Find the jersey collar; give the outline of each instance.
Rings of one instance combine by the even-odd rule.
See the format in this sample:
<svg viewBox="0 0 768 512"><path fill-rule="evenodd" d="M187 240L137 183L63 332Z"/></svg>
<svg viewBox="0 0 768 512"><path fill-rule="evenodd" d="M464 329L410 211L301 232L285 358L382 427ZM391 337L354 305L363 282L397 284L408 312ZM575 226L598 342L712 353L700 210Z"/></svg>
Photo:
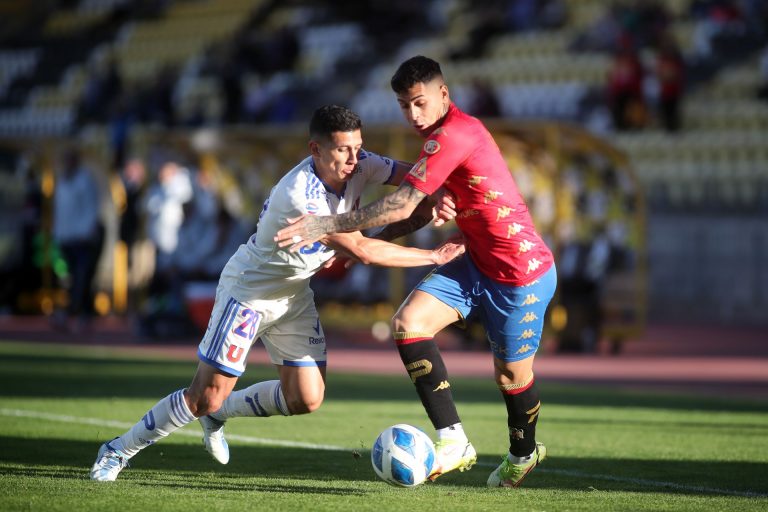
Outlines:
<svg viewBox="0 0 768 512"><path fill-rule="evenodd" d="M324 187L327 192L334 195L339 199L342 199L346 190L347 182L344 183L342 189L340 193L336 193L334 189L330 186L319 176L315 167L314 160L310 158L310 167L315 176L320 182Z"/></svg>

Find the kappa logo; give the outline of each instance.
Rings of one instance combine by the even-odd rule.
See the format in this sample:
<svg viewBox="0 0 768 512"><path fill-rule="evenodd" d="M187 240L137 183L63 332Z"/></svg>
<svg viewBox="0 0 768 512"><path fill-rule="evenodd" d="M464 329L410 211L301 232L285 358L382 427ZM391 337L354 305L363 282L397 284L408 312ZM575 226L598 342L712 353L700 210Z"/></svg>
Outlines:
<svg viewBox="0 0 768 512"><path fill-rule="evenodd" d="M425 183L427 179L427 174L426 157L419 160L413 167L410 172L413 177Z"/></svg>
<svg viewBox="0 0 768 512"><path fill-rule="evenodd" d="M516 354L523 354L531 350L532 348L532 346L531 345L526 343L527 344L522 345L515 353Z"/></svg>
<svg viewBox="0 0 768 512"><path fill-rule="evenodd" d="M451 387L449 382L447 380L443 380L433 391L434 392L441 390L447 389Z"/></svg>
<svg viewBox="0 0 768 512"><path fill-rule="evenodd" d="M490 190L484 194L484 201L486 204L491 202L495 200L500 196L503 195L503 192Z"/></svg>
<svg viewBox="0 0 768 512"><path fill-rule="evenodd" d="M535 258L532 258L528 263L528 268L526 273L529 273L534 271L537 270L542 263L541 261Z"/></svg>
<svg viewBox="0 0 768 512"><path fill-rule="evenodd" d="M482 181L487 179L487 177L485 176L472 175L468 180L469 187L478 186Z"/></svg>
<svg viewBox="0 0 768 512"><path fill-rule="evenodd" d="M536 245L528 240L524 240L519 243L519 249L518 254L524 253L529 251Z"/></svg>
<svg viewBox="0 0 768 512"><path fill-rule="evenodd" d="M436 153L440 150L440 144L435 140L430 140L425 143L423 150L426 154L431 155L435 154Z"/></svg>
<svg viewBox="0 0 768 512"><path fill-rule="evenodd" d="M523 306L531 305L536 303L540 301L538 297L534 294L527 294L523 302L522 303Z"/></svg>
<svg viewBox="0 0 768 512"><path fill-rule="evenodd" d="M496 220L497 222L501 219L506 217L510 215L512 211L515 211L510 207L503 206L497 208L497 216Z"/></svg>
<svg viewBox="0 0 768 512"><path fill-rule="evenodd" d="M523 226L517 223L513 223L512 225L508 226L508 229L507 238L511 238L509 237L516 235L522 231L524 229Z"/></svg>

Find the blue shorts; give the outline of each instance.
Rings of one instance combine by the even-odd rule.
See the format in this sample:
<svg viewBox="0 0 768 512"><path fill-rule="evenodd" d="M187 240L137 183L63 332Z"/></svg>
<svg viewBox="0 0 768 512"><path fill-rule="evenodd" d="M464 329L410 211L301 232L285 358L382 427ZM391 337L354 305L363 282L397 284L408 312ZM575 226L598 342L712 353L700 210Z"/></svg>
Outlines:
<svg viewBox="0 0 768 512"><path fill-rule="evenodd" d="M416 288L433 296L458 311L464 320L477 315L485 329L493 355L506 362L514 362L533 356L538 348L541 339L546 309L556 289L557 276L554 263L547 272L531 283L521 286L506 285L492 280L480 272L471 260L468 253L460 258L438 268L424 278Z"/></svg>

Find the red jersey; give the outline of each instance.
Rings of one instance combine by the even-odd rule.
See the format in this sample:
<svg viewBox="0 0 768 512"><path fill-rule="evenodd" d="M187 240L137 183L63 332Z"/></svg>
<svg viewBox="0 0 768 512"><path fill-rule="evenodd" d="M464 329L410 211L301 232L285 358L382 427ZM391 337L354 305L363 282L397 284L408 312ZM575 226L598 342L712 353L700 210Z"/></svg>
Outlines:
<svg viewBox="0 0 768 512"><path fill-rule="evenodd" d="M482 273L497 282L518 286L528 284L546 272L553 263L552 253L535 229L530 214L499 149L489 132L479 120L466 114L451 104L441 126L433 131L427 139L417 162L406 179L411 186L427 194L432 194L442 185L456 197L457 212L456 223L468 242L467 249L473 261Z"/></svg>

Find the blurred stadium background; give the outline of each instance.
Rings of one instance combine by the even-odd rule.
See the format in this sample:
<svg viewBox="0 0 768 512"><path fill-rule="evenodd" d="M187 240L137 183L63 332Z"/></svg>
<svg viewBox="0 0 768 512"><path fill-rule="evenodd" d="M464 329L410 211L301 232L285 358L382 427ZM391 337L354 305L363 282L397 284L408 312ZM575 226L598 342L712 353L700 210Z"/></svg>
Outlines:
<svg viewBox="0 0 768 512"><path fill-rule="evenodd" d="M684 347L695 350L703 332L723 348L744 332L764 356L768 340L768 55L768 2L761 0L680 0L603 2L596 0L389 0L385 1L219 0L0 0L0 333L1 337L161 343L196 338L206 325L217 275L232 252L250 233L272 184L306 154L306 123L315 107L326 103L345 104L362 115L366 148L407 160L417 156L420 141L404 126L387 82L399 62L418 53L440 60L455 103L485 120L494 133L541 229L557 253L560 287L550 312L546 348L574 352L625 349L655 326L671 325L698 338ZM422 273L355 266L350 271L334 267L313 280L324 323L341 341L367 343L388 340L387 318ZM61 201L65 173L92 175L98 193ZM59 231L95 210L93 234L74 248ZM483 335L472 326L465 332L448 333L442 344L466 349L483 345ZM405 242L429 247L451 230L427 228ZM92 278L92 289L76 292L79 280Z"/></svg>

